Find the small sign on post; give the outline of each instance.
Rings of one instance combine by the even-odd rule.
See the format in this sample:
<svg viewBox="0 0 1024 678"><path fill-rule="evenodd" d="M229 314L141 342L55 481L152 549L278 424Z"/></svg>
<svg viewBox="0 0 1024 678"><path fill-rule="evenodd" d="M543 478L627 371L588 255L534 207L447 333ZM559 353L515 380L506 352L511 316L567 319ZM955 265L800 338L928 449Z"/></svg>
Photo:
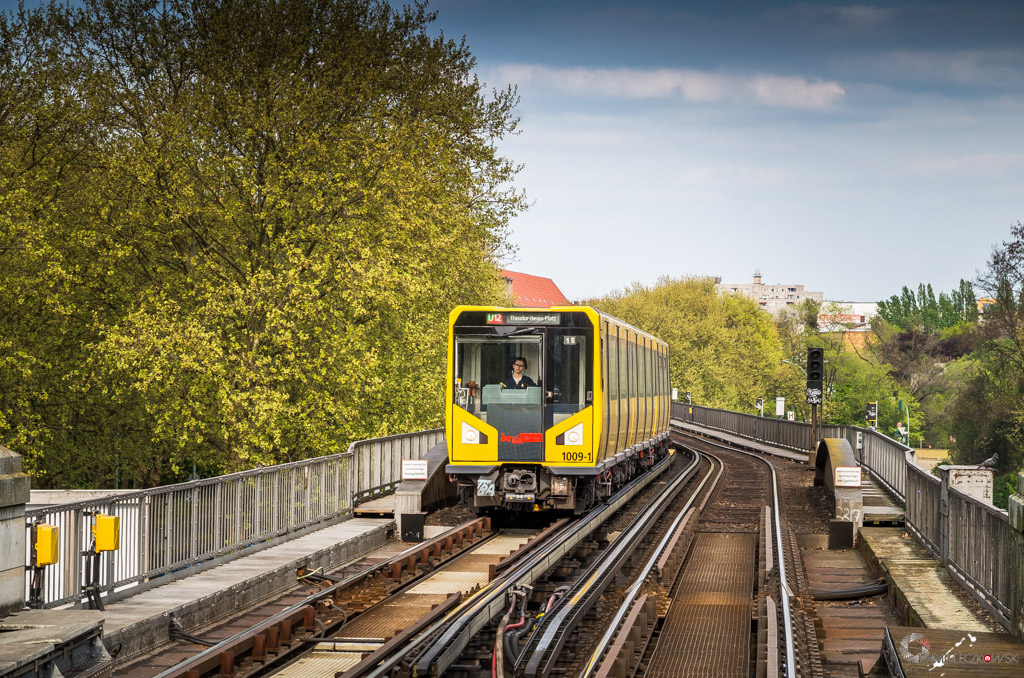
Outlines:
<svg viewBox="0 0 1024 678"><path fill-rule="evenodd" d="M673 387L672 390L672 401L677 401L678 399L678 387Z"/></svg>
<svg viewBox="0 0 1024 678"><path fill-rule="evenodd" d="M834 470L834 487L862 487L862 469L860 466L846 467L837 466Z"/></svg>
<svg viewBox="0 0 1024 678"><path fill-rule="evenodd" d="M776 416L781 418L785 413L785 397L776 397L776 408L775 412Z"/></svg>
<svg viewBox="0 0 1024 678"><path fill-rule="evenodd" d="M402 468L401 470L402 480L428 480L428 462L424 459L411 459L409 460L402 460Z"/></svg>

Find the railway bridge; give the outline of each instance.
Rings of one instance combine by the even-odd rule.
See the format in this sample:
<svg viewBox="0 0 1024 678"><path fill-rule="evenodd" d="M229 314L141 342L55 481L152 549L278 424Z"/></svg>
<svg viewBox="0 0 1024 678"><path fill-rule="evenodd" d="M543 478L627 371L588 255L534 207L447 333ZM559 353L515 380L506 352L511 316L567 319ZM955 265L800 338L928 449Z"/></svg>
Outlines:
<svg viewBox="0 0 1024 678"><path fill-rule="evenodd" d="M870 429L825 425L816 439L809 425L675 403L671 417L676 454L587 515L551 521L528 512L503 527L452 508L440 429L355 443L343 454L171 486L33 506L17 455L0 455L0 540L0 676L50 676L379 675L497 675L931 676L1024 675L1024 475L1006 513L991 506L990 471L941 466L935 474L919 465L914 451Z"/></svg>

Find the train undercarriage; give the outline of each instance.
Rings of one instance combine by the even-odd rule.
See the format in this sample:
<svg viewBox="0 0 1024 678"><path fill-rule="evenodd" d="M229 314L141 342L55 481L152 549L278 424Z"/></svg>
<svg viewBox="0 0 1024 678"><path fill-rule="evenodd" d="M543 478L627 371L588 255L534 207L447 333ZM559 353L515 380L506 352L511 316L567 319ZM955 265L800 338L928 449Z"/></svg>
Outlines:
<svg viewBox="0 0 1024 678"><path fill-rule="evenodd" d="M668 440L651 443L648 447L621 453L610 461L596 467L546 466L538 463L506 462L477 472L453 473L451 478L456 484L460 502L479 514L496 512L500 510L512 512L554 510L566 510L581 515L598 503L603 502L632 480L648 470L669 453Z"/></svg>

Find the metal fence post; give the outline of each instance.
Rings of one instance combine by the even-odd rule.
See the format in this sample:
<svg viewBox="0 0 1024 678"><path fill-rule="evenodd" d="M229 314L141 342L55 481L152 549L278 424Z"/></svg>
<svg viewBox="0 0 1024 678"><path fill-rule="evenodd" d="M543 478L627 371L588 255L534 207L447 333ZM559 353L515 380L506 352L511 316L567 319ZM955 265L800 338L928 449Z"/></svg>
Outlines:
<svg viewBox="0 0 1024 678"><path fill-rule="evenodd" d="M950 516L949 509L949 489L948 482L949 478L948 467L944 465L939 465L941 485L940 490L939 513L939 538L938 542L939 550L939 557L941 562L944 566L948 563L949 551Z"/></svg>

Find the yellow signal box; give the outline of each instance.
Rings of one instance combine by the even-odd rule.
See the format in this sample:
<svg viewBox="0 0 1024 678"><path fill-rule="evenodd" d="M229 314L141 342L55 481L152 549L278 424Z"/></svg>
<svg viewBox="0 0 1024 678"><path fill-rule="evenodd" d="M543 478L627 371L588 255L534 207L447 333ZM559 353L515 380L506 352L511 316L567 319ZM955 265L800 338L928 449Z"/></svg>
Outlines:
<svg viewBox="0 0 1024 678"><path fill-rule="evenodd" d="M120 517L101 514L97 514L96 521L93 530L97 552L112 551L119 549L119 529Z"/></svg>
<svg viewBox="0 0 1024 678"><path fill-rule="evenodd" d="M57 563L59 558L59 527L47 524L39 524L35 526L35 549L34 566L41 567Z"/></svg>

